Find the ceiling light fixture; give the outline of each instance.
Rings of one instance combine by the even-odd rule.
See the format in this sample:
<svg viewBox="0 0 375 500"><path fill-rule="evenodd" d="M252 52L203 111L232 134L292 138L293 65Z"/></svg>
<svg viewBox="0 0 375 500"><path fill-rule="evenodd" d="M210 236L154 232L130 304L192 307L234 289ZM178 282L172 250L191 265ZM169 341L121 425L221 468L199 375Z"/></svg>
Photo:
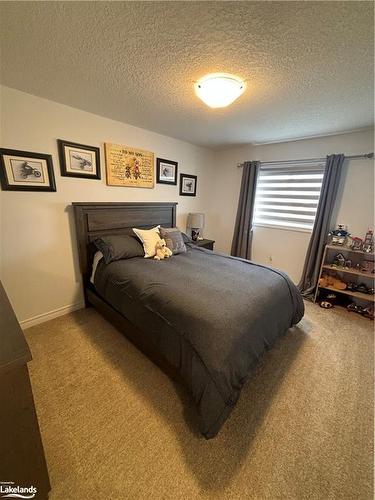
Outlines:
<svg viewBox="0 0 375 500"><path fill-rule="evenodd" d="M216 73L212 74L209 74L197 81L194 85L195 91L198 97L207 105L212 108L220 108L228 106L236 100L245 90L245 83L239 78L233 75L224 73Z"/></svg>

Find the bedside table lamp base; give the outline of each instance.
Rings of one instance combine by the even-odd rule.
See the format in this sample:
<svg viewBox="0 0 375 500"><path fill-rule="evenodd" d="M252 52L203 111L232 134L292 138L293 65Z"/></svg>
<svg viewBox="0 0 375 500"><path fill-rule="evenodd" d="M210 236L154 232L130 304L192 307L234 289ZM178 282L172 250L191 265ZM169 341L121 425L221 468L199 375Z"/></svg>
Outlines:
<svg viewBox="0 0 375 500"><path fill-rule="evenodd" d="M191 228L192 236L192 240L194 241L203 240L203 237L200 236L200 229L198 228Z"/></svg>
<svg viewBox="0 0 375 500"><path fill-rule="evenodd" d="M188 214L187 223L187 228L191 228L191 236L193 241L195 242L203 239L200 234L200 230L205 227L204 226L205 219L204 214L200 213L190 213Z"/></svg>

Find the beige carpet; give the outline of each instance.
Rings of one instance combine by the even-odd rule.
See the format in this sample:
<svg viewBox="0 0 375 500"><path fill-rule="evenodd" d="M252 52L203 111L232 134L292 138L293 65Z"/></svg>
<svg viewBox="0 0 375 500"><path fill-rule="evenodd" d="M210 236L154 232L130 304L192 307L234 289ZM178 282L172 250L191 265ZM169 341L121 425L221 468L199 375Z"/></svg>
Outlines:
<svg viewBox="0 0 375 500"><path fill-rule="evenodd" d="M247 383L237 406L217 438L208 442L197 434L188 399L185 394L93 309L82 310L29 329L26 333L34 358L29 366L52 485L51 499L67 500L84 499L273 499L372 499L373 399L373 322L342 310L326 311L307 303L307 313L300 325L289 331L263 359L254 377Z"/></svg>

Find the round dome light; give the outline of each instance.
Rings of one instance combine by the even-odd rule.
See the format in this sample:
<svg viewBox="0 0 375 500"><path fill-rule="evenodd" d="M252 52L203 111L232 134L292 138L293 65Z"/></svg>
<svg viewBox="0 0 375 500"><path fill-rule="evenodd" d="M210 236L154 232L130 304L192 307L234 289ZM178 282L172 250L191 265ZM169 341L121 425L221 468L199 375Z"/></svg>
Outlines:
<svg viewBox="0 0 375 500"><path fill-rule="evenodd" d="M212 108L219 108L228 106L236 100L245 90L245 83L239 78L233 75L222 73L217 73L213 74L210 74L203 77L194 84L195 91L198 97L207 105Z"/></svg>

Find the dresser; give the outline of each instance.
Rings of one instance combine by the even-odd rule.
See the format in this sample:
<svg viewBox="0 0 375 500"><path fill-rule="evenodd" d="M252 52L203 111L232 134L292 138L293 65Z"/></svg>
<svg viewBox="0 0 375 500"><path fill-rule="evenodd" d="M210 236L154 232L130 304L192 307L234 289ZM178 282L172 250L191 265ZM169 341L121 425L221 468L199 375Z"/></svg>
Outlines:
<svg viewBox="0 0 375 500"><path fill-rule="evenodd" d="M13 488L31 488L30 492L24 492L23 495L31 495L34 491L36 499L47 499L50 486L48 473L40 431L35 409L34 401L27 364L32 358L28 345L3 287L0 281L0 395L1 399L0 412L0 489Z"/></svg>

